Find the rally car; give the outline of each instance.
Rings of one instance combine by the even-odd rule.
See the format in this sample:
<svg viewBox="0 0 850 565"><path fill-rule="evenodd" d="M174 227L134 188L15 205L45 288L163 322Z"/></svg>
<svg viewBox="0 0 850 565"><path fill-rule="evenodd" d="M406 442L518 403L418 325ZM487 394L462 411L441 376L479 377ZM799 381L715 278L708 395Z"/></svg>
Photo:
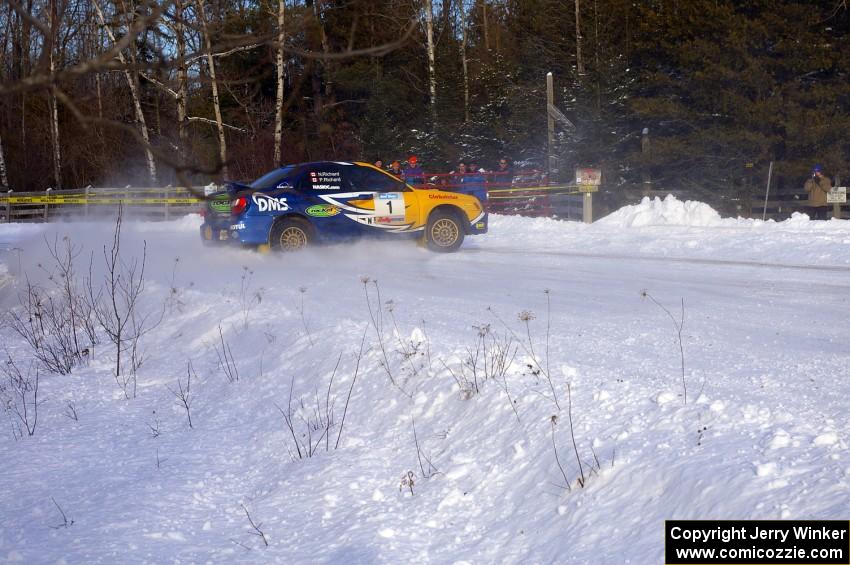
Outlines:
<svg viewBox="0 0 850 565"><path fill-rule="evenodd" d="M298 250L314 243L350 239L366 235L421 238L433 251L450 252L458 250L466 235L487 233L487 214L482 203L475 196L422 187L412 187L398 178L367 163L353 162L314 162L287 166L273 170L250 184L229 183L224 191L211 195L206 202L205 219L200 231L204 243L229 242L288 251Z"/></svg>

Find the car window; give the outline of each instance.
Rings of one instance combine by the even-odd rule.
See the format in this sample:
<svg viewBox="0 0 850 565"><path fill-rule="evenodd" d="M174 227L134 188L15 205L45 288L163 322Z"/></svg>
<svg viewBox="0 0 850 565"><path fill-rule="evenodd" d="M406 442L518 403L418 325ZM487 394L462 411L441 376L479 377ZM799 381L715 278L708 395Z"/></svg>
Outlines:
<svg viewBox="0 0 850 565"><path fill-rule="evenodd" d="M391 176L369 168L357 166L346 170L352 190L358 191L383 192L402 192L408 190L403 182Z"/></svg>
<svg viewBox="0 0 850 565"><path fill-rule="evenodd" d="M264 175L250 184L250 188L255 189L263 190L275 188L284 183L288 183L291 187L297 172L297 166L291 165L282 168L276 169Z"/></svg>
<svg viewBox="0 0 850 565"><path fill-rule="evenodd" d="M347 183L342 173L342 167L336 164L330 163L316 164L306 167L300 185L301 190L314 192L318 194L333 192L347 191L348 187Z"/></svg>

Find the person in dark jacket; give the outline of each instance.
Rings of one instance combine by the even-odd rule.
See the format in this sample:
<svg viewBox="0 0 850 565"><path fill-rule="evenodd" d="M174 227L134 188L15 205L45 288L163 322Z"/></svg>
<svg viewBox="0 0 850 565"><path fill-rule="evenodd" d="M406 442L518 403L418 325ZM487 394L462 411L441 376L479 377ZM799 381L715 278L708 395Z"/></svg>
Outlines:
<svg viewBox="0 0 850 565"><path fill-rule="evenodd" d="M457 165L446 177L446 181L444 184L446 190L454 191L456 192L461 190L463 179L467 173L467 165L462 159Z"/></svg>
<svg viewBox="0 0 850 565"><path fill-rule="evenodd" d="M498 166L490 175L493 188L505 188L510 186L513 180L513 169L507 157L503 156L499 160Z"/></svg>
<svg viewBox="0 0 850 565"><path fill-rule="evenodd" d="M408 165L403 174L403 180L409 184L416 185L424 184L424 173L421 167L418 166L418 160L415 155L411 155L407 160Z"/></svg>
<svg viewBox="0 0 850 565"><path fill-rule="evenodd" d="M823 167L817 163L812 170L812 176L804 183L804 188L808 195L808 208L810 213L811 219L828 219L828 209L827 194L832 190L832 184L830 179L823 174Z"/></svg>

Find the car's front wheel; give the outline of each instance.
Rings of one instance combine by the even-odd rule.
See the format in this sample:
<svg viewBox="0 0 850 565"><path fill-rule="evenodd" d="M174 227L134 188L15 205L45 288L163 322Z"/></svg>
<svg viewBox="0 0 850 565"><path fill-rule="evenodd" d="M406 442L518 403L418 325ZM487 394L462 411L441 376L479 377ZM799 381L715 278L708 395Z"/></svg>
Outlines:
<svg viewBox="0 0 850 565"><path fill-rule="evenodd" d="M307 222L299 218L288 218L278 221L273 227L270 238L270 244L273 249L286 252L300 250L305 248L312 243L313 237L311 228Z"/></svg>
<svg viewBox="0 0 850 565"><path fill-rule="evenodd" d="M460 247L464 239L465 233L462 225L457 214L449 211L441 210L437 210L430 215L427 223L425 236L428 248L433 251L440 252L454 252Z"/></svg>

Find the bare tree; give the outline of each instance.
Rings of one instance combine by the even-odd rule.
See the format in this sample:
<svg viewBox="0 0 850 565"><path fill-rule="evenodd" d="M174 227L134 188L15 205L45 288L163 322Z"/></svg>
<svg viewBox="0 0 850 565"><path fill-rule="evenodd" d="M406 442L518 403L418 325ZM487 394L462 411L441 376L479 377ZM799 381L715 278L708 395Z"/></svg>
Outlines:
<svg viewBox="0 0 850 565"><path fill-rule="evenodd" d="M17 439L22 438L25 431L28 436L34 436L38 422L38 407L44 401L39 401L38 395L39 385L39 372L38 367L31 364L26 374L22 373L18 366L7 352L7 360L3 363L2 372L8 383L8 387L0 384L0 392L7 391L10 397L3 399L4 408L14 414L17 420L10 420L13 436Z"/></svg>
<svg viewBox="0 0 850 565"><path fill-rule="evenodd" d="M188 96L188 73L186 61L186 36L185 14L183 0L175 0L175 32L177 51L177 78L178 82L177 95L177 113L180 144L179 148L180 162L185 161L188 148L188 114L187 110Z"/></svg>
<svg viewBox="0 0 850 565"><path fill-rule="evenodd" d="M197 10L197 16L201 24L204 47L206 54L215 116L219 143L219 156L222 167L222 172L225 179L228 179L227 156L227 146L222 117L215 63L211 41L206 18L204 11L204 0L196 0Z"/></svg>
<svg viewBox="0 0 850 565"><path fill-rule="evenodd" d="M435 126L436 124L437 115L436 110L436 76L435 53L433 15L433 9L432 0L424 0L425 15L426 33L427 42L426 45L428 60L429 91L430 95L430 106L432 121Z"/></svg>
<svg viewBox="0 0 850 565"><path fill-rule="evenodd" d="M71 131L62 120L60 159L67 159L65 146L74 138L96 137L104 145L117 142L113 153L122 153L121 140L132 140L144 149L148 175L154 180L162 166L171 167L180 184L189 187L197 183L188 174L217 175L225 164L231 167L225 130L248 131L237 123L228 125L221 98L225 87L236 98L234 84L243 86L247 94L256 77L231 76L233 65L224 70L220 58L265 46L274 50L283 81L288 79L287 54L297 57L302 68L324 69L324 75L316 75L318 97L311 101L321 121L324 111L323 100L333 95L331 66L334 61L362 57L380 57L408 43L417 26L414 16L396 39L356 50L357 24L352 22L348 45L336 50L337 29L331 38L325 2L319 1L310 6L296 6L302 19L296 19L294 32L286 28L286 1L274 5L280 18L277 28L246 33L221 33L213 26L221 23L213 10L226 9L232 4L214 4L200 0L139 0L135 2L97 0L89 3L73 0L8 0L0 14L0 49L11 63L0 68L0 96L7 116L19 115L11 148L8 132L3 138L6 159L16 159L9 172L27 169L28 149L32 144L30 130L53 132L52 139L57 140L56 120L74 119L79 129ZM215 126L219 144L218 160L211 165L191 154L189 125L192 121ZM155 133L165 139L169 129L165 116L160 114L159 97L138 83L142 78L175 101L174 130L179 130L179 143L154 142ZM77 179L103 173L104 166L89 162L79 171L80 151L74 151L74 162L57 168L64 176L72 172ZM216 116L190 116L190 96L210 94ZM132 103L133 118L128 124L118 103L110 107L110 96L126 88ZM275 119L280 125L280 159L283 155L284 117L289 101L276 100ZM307 28L315 17L320 45L304 49ZM56 102L42 112L30 101L34 94ZM240 14L227 24L257 9L268 11L268 7L250 3L238 7ZM237 100L255 131L250 98L244 102ZM49 56L54 28L58 28L52 67ZM81 152L108 161L109 151ZM294 100L301 84L293 86L290 98ZM146 106L149 102L155 106L156 120ZM47 15L52 2L58 18ZM190 69L200 63L209 69ZM203 83L204 88L194 88L194 83Z"/></svg>
<svg viewBox="0 0 850 565"><path fill-rule="evenodd" d="M283 118L284 92L284 64L285 16L285 0L278 0L278 5L277 24L278 28L276 61L277 83L275 124L274 155L273 161L275 166L280 166L282 163L282 140Z"/></svg>
<svg viewBox="0 0 850 565"><path fill-rule="evenodd" d="M485 49L486 51L490 51L489 29L487 4L486 0L482 0L481 4L482 10L482 29L484 37Z"/></svg>
<svg viewBox="0 0 850 565"><path fill-rule="evenodd" d="M2 135L0 135L0 189L5 190L9 188L9 183L7 174L6 163L4 154L3 150Z"/></svg>
<svg viewBox="0 0 850 565"><path fill-rule="evenodd" d="M463 71L464 101L464 121L468 123L470 119L469 100L469 75L468 70L467 47L468 40L467 31L466 13L463 2L458 2L458 11L460 15L461 37L460 51Z"/></svg>
<svg viewBox="0 0 850 565"><path fill-rule="evenodd" d="M88 298L98 323L108 338L116 347L114 375L116 382L122 389L126 398L130 398L129 387L132 383L132 397L136 397L136 371L140 362L138 351L139 338L162 322L162 316L157 320L139 311L140 300L145 288L146 241L143 246L141 259L134 258L130 261L125 261L121 248L121 233L123 217L123 209L119 205L111 249L104 245L103 251L106 270L103 287L96 291L90 273L87 283ZM128 351L130 355L129 373L122 364L122 355Z"/></svg>
<svg viewBox="0 0 850 565"><path fill-rule="evenodd" d="M576 52L577 72L580 77L585 74L584 61L582 55L581 46L582 34L581 36L580 13L580 0L575 0L575 26L576 48Z"/></svg>
<svg viewBox="0 0 850 565"><path fill-rule="evenodd" d="M55 186L54 188L60 188L62 184L61 171L61 150L59 134L59 125L58 106L55 94L55 88L50 90L48 99L51 117L50 126L50 135L53 154L53 171ZM54 73L56 68L56 48L55 44L59 28L59 17L56 0L50 0L48 11L48 19L49 34L45 36L45 48L48 52L49 68L51 73Z"/></svg>
<svg viewBox="0 0 850 565"><path fill-rule="evenodd" d="M140 133L144 141L144 147L150 179L154 185L157 181L157 168L151 148L149 133L145 117L142 108L137 79L131 71L122 49L115 49L115 56L119 59L130 90ZM114 33L107 23L102 9L99 0L91 0L101 24L115 48L119 46ZM128 36L133 28L132 24L128 30ZM51 76L55 71L51 68Z"/></svg>
<svg viewBox="0 0 850 565"><path fill-rule="evenodd" d="M187 376L185 386L180 378L177 379L178 388L177 390L167 387L169 391L173 394L185 411L190 429L194 427L191 418L191 405L193 397L191 395L191 380L194 375L197 378L190 359L187 363Z"/></svg>

